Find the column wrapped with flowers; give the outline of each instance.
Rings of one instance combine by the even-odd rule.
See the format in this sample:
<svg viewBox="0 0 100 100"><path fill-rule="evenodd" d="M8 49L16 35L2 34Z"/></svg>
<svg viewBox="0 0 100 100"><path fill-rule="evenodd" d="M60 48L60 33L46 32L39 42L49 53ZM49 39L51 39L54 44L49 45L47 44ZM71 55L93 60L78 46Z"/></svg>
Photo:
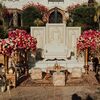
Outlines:
<svg viewBox="0 0 100 100"><path fill-rule="evenodd" d="M79 38L77 42L77 49L79 54L83 52L85 53L85 67L84 65L85 69L87 75L88 73L88 51L89 49L93 52L97 51L97 45L99 45L100 48L100 44L98 44L98 40L97 38L100 38L100 32L93 30L86 30L88 31L84 31Z"/></svg>

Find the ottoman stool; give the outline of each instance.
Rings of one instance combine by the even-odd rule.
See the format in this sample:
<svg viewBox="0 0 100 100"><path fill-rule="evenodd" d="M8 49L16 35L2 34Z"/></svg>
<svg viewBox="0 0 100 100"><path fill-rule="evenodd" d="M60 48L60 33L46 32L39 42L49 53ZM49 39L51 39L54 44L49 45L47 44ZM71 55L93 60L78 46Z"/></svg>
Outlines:
<svg viewBox="0 0 100 100"><path fill-rule="evenodd" d="M82 77L82 68L76 67L75 66L72 70L71 77L74 78L78 78Z"/></svg>
<svg viewBox="0 0 100 100"><path fill-rule="evenodd" d="M54 72L53 75L53 82L54 86L65 86L65 74L62 72Z"/></svg>
<svg viewBox="0 0 100 100"><path fill-rule="evenodd" d="M33 68L31 71L31 78L34 79L42 79L42 70L39 68Z"/></svg>

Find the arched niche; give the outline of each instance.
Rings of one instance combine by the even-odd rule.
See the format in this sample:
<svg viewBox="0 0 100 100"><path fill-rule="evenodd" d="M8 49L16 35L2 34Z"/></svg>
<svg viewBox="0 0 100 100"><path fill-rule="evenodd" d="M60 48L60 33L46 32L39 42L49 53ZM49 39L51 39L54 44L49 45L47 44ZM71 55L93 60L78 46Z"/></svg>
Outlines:
<svg viewBox="0 0 100 100"><path fill-rule="evenodd" d="M66 18L65 15L65 11L59 8L55 7L51 9L50 9L48 13L48 23L65 23Z"/></svg>

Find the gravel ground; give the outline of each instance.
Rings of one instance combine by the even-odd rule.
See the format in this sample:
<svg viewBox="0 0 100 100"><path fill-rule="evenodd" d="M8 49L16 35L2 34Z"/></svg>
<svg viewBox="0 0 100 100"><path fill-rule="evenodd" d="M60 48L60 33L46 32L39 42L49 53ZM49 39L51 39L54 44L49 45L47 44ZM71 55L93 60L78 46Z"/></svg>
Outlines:
<svg viewBox="0 0 100 100"><path fill-rule="evenodd" d="M3 93L0 92L0 100L100 100L100 86L76 86L60 87L56 87L50 86L52 87L45 86L47 87L20 87L19 85L19 87L11 89L10 91L7 91ZM85 98L89 97L88 98L88 99Z"/></svg>

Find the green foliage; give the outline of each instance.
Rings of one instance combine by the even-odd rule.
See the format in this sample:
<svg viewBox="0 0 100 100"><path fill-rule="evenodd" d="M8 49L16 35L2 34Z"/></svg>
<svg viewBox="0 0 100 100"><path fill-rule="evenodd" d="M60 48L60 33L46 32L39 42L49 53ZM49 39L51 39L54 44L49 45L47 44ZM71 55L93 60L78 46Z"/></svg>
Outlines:
<svg viewBox="0 0 100 100"><path fill-rule="evenodd" d="M39 26L43 26L44 25L43 21L38 18L34 21L34 25Z"/></svg>
<svg viewBox="0 0 100 100"><path fill-rule="evenodd" d="M0 18L0 25L3 25L3 22Z"/></svg>
<svg viewBox="0 0 100 100"><path fill-rule="evenodd" d="M37 18L42 19L42 15L40 11L36 8L33 6L31 6L23 10L22 14L22 18L24 26L30 26L34 25L34 22Z"/></svg>
<svg viewBox="0 0 100 100"><path fill-rule="evenodd" d="M19 27L11 27L12 31L13 30L19 29L27 31L27 33L30 33L30 27L26 26L21 27L17 26Z"/></svg>
<svg viewBox="0 0 100 100"><path fill-rule="evenodd" d="M3 39L8 37L8 35L6 31L2 28L0 28L0 39Z"/></svg>
<svg viewBox="0 0 100 100"><path fill-rule="evenodd" d="M81 26L83 30L93 29L97 29L97 23L94 22L94 18L96 11L95 7L81 6L75 9L71 12L71 17L73 20L73 26Z"/></svg>

